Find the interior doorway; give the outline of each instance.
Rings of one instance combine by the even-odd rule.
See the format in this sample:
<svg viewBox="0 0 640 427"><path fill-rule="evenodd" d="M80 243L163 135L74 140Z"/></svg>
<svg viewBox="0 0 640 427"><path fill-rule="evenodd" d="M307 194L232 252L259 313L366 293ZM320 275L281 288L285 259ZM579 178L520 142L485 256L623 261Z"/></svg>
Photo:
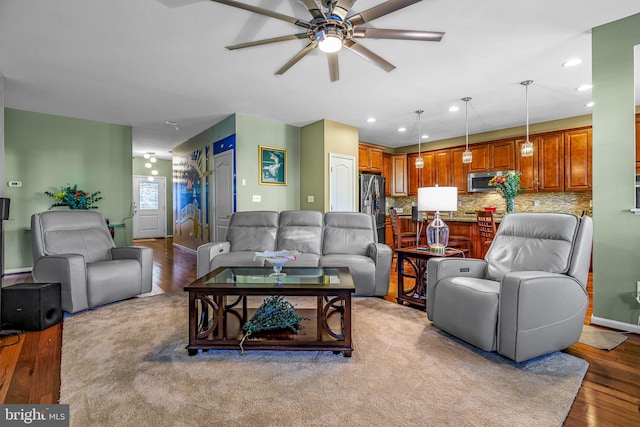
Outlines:
<svg viewBox="0 0 640 427"><path fill-rule="evenodd" d="M166 177L154 177L153 181L150 181L148 176L133 175L133 180L133 239L152 238L162 238L166 237Z"/></svg>

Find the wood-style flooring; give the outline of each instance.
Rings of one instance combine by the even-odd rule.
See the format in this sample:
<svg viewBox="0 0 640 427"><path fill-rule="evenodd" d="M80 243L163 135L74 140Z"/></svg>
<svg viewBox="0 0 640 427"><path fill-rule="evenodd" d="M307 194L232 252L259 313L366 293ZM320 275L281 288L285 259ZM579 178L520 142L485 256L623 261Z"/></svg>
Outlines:
<svg viewBox="0 0 640 427"><path fill-rule="evenodd" d="M568 353L586 360L590 365L582 385L565 422L565 426L640 426L640 335L629 333L629 339L610 352L578 343L565 350ZM60 387L60 360L63 323L39 332L26 332L19 336L0 337L0 403L58 403ZM196 254L173 246L172 239L155 239L135 242L135 244L152 247L154 251L153 287L155 292L169 292L178 291L196 278ZM30 274L14 274L3 277L3 285L33 281ZM386 299L394 301L397 294L397 278L392 269L390 292ZM590 307L585 323L592 316Z"/></svg>

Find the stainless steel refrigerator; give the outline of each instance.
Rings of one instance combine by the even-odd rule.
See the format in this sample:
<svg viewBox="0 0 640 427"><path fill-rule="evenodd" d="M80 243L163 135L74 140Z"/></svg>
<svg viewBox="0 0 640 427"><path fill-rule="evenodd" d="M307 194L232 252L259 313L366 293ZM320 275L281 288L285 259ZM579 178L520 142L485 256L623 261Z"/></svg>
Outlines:
<svg viewBox="0 0 640 427"><path fill-rule="evenodd" d="M385 192L385 178L380 175L370 174L360 174L359 184L360 192L360 212L366 213L375 216L378 240L381 243L385 243L385 213L386 209Z"/></svg>

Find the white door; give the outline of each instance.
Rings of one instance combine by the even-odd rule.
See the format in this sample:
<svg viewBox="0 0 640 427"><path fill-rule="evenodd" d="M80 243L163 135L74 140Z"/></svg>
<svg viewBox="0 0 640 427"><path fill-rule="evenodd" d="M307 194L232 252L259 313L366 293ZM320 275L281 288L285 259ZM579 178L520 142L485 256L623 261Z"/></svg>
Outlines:
<svg viewBox="0 0 640 427"><path fill-rule="evenodd" d="M355 165L356 161L355 157L339 154L329 153L330 175L330 187L329 191L330 195L330 211L356 211L356 169Z"/></svg>
<svg viewBox="0 0 640 427"><path fill-rule="evenodd" d="M148 176L133 176L133 195L134 199L133 220L133 239L166 237L166 177L154 177L154 181L149 181Z"/></svg>
<svg viewBox="0 0 640 427"><path fill-rule="evenodd" d="M213 241L223 241L226 235L226 231L228 227L229 218L234 210L234 150L229 150L214 156L214 168L213 172L214 182L213 187L214 225L215 233Z"/></svg>

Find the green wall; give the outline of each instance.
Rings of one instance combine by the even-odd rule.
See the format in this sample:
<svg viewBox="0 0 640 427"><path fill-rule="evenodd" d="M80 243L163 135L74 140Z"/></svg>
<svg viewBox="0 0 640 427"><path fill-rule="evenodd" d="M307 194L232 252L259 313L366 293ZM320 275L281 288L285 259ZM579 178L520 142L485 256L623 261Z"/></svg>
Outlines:
<svg viewBox="0 0 640 427"><path fill-rule="evenodd" d="M592 68L593 96L593 206L594 228L594 256L593 260L594 284L593 317L598 324L602 318L637 326L640 306L635 300L636 282L640 280L640 218L629 211L635 206L634 176L635 172L634 65L634 46L640 43L640 13L593 29L592 36L593 63Z"/></svg>
<svg viewBox="0 0 640 427"><path fill-rule="evenodd" d="M115 240L118 247L131 243L132 160L132 136L131 127L70 118L5 108L5 180L10 181L22 181L22 188L5 188L5 195L11 199L10 220L5 222L5 270L20 270L32 267L33 263L31 249L30 220L31 214L49 209L53 201L51 197L44 195L44 191L55 191L68 184L76 184L82 189L89 192L101 191L103 199L97 203L98 211L115 223L125 223L126 227L115 231Z"/></svg>
<svg viewBox="0 0 640 427"><path fill-rule="evenodd" d="M325 161L324 147L325 131L324 120L312 123L301 128L301 149L300 164L301 170L305 172L301 177L300 190L301 188L300 201L300 208L304 210L316 210L322 212L326 212L325 205ZM308 202L308 196L313 196L313 202Z"/></svg>
<svg viewBox="0 0 640 427"><path fill-rule="evenodd" d="M154 166L154 167L158 172L158 176L166 178L166 209L167 213L166 230L167 235L171 235L173 227L173 182L172 161L168 160L158 159ZM151 176L151 169L149 169L144 166L147 160L142 157L133 157L132 166L133 175Z"/></svg>
<svg viewBox="0 0 640 427"><path fill-rule="evenodd" d="M271 210L276 211L300 209L300 128L270 120L243 115L236 115L236 167L237 211L262 210ZM287 179L287 185L259 185L259 146L287 149L287 163L286 167ZM253 195L261 196L261 202L253 202Z"/></svg>

